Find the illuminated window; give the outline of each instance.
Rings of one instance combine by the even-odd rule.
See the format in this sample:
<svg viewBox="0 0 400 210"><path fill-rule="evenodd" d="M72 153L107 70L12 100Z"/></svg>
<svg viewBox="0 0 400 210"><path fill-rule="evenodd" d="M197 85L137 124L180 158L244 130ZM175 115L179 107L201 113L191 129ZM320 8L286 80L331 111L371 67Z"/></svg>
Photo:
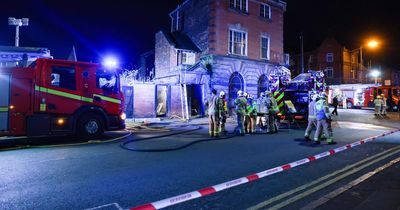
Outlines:
<svg viewBox="0 0 400 210"><path fill-rule="evenodd" d="M232 28L229 33L229 53L231 54L238 55L247 56L247 33L243 31L236 30L232 30Z"/></svg>
<svg viewBox="0 0 400 210"><path fill-rule="evenodd" d="M194 65L195 63L195 54L190 52L182 52L182 64L189 65Z"/></svg>

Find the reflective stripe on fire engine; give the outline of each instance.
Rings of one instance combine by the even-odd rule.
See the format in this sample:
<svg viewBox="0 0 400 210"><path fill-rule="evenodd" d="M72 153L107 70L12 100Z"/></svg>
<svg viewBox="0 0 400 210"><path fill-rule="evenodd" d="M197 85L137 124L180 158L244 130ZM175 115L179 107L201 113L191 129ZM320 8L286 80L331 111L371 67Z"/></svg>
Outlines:
<svg viewBox="0 0 400 210"><path fill-rule="evenodd" d="M284 100L283 102L284 95L284 91L280 90L278 90L274 92L274 98L276 99L277 103L277 104L280 110L284 105Z"/></svg>
<svg viewBox="0 0 400 210"><path fill-rule="evenodd" d="M8 112L9 108L7 107L0 107L0 112Z"/></svg>
<svg viewBox="0 0 400 210"><path fill-rule="evenodd" d="M121 104L121 100L113 98L100 95L94 94L92 95L95 96L96 96L102 99L103 100L114 103Z"/></svg>
<svg viewBox="0 0 400 210"><path fill-rule="evenodd" d="M77 95L60 91L52 89L42 87L38 86L34 86L36 91L45 92L50 94L68 98L85 102L91 103L93 102L93 98L90 98ZM96 96L101 98L102 100L114 103L121 104L121 100L120 100L113 98L95 94L92 95L95 96Z"/></svg>

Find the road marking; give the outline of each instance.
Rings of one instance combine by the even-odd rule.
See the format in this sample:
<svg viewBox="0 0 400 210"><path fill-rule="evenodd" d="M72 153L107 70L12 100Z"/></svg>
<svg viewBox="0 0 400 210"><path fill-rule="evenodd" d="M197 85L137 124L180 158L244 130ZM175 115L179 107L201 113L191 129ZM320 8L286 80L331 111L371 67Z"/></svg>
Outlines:
<svg viewBox="0 0 400 210"><path fill-rule="evenodd" d="M394 130L388 131L378 135L365 138L359 141L331 150L290 163L270 169L254 174L249 175L235 180L234 179L235 183L230 183L233 181L230 181L220 184L205 188L203 189L207 189L207 193L202 192L202 190L198 190L176 196L153 202L137 206L129 209L134 210L140 210L159 209L179 204L187 201L192 200L215 193L220 192L218 191L229 189L236 186L254 181L273 174L282 172L301 165L315 161L319 159L333 155L339 152L344 151L371 141L373 141L380 137L386 136L400 131L400 129L396 129ZM212 188L212 190L209 189Z"/></svg>
<svg viewBox="0 0 400 210"><path fill-rule="evenodd" d="M273 210L282 208L304 198L330 185L367 167L371 165L389 157L395 154L400 152L400 146L398 146L389 151L395 150L387 154L378 158L375 158L383 153L387 153L389 150L386 151L372 157L368 160L375 159L369 162L367 161L361 161L355 164L356 165L360 165L360 162L362 162L361 166L356 167L349 171L341 175L336 177L308 190L296 195L296 196L290 198L267 209ZM280 199L278 199L275 197L259 204L253 207L251 207L247 210L252 210L265 208L268 205L275 201L281 200L283 198L288 197L287 196L279 195ZM299 188L305 189L310 186L317 183L325 180L330 177L331 177L340 173L334 172L333 175L328 175L319 179L312 184L310 183L300 187ZM291 195L296 192L289 191L283 194ZM298 193L298 187L292 191L297 190ZM348 169L353 167L345 167ZM364 162L368 162L365 165ZM343 172L342 170L339 171ZM353 166L354 167L354 163Z"/></svg>
<svg viewBox="0 0 400 210"><path fill-rule="evenodd" d="M298 192L306 189L312 186L317 184L346 171L355 167L359 165L361 165L374 159L377 157L393 151L400 148L400 146L395 147L382 152L363 160L348 166L340 170L334 172L318 179L296 188L285 193L279 195L272 198L247 209L248 210L253 210L262 208L282 199L294 194Z"/></svg>
<svg viewBox="0 0 400 210"><path fill-rule="evenodd" d="M322 205L355 186L359 184L373 176L391 166L395 164L400 162L400 157L391 161L380 167L379 167L372 171L367 173L360 177L352 181L344 186L337 189L315 201L311 203L300 209L301 210L311 210L316 208Z"/></svg>
<svg viewBox="0 0 400 210"><path fill-rule="evenodd" d="M119 210L123 210L124 209L120 206L119 205L118 203L109 203L111 204L102 205L97 207L85 209L86 210L96 210L105 208L109 209L109 207L114 207Z"/></svg>

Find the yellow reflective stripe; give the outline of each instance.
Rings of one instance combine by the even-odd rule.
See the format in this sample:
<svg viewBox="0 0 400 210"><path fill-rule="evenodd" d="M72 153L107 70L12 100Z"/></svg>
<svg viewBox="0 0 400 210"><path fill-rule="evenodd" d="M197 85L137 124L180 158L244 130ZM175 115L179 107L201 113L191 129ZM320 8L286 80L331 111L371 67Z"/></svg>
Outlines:
<svg viewBox="0 0 400 210"><path fill-rule="evenodd" d="M85 97L82 96L82 100L81 98L82 101L92 103L93 102L93 98L89 98Z"/></svg>
<svg viewBox="0 0 400 210"><path fill-rule="evenodd" d="M7 107L0 107L0 112L8 112L9 108Z"/></svg>
<svg viewBox="0 0 400 210"><path fill-rule="evenodd" d="M274 97L280 93L280 91L275 91L273 95L274 95Z"/></svg>
<svg viewBox="0 0 400 210"><path fill-rule="evenodd" d="M96 96L102 99L102 100L114 103L121 104L121 100L113 98L100 95L94 94L94 96Z"/></svg>
<svg viewBox="0 0 400 210"><path fill-rule="evenodd" d="M91 103L93 102L93 98L90 98L77 95L60 91L52 89L42 87L38 86L35 86L35 90L37 91L49 93L50 94L68 98L85 102ZM96 96L101 98L102 100L114 103L121 104L121 100L113 98L100 95L97 94L93 94L93 96Z"/></svg>
<svg viewBox="0 0 400 210"><path fill-rule="evenodd" d="M280 101L284 96L284 94L282 94L275 100Z"/></svg>
<svg viewBox="0 0 400 210"><path fill-rule="evenodd" d="M284 104L282 103L281 103L277 106L280 108L282 108Z"/></svg>
<svg viewBox="0 0 400 210"><path fill-rule="evenodd" d="M56 90L51 89L47 89L47 93L60 96L73 99L77 100L81 100L82 98L81 96L68 93Z"/></svg>

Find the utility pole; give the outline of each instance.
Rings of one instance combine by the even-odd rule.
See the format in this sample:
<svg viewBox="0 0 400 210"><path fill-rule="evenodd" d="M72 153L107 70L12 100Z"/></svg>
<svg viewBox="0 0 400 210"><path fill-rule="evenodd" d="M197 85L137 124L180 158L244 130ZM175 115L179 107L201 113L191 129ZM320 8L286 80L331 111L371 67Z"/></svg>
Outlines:
<svg viewBox="0 0 400 210"><path fill-rule="evenodd" d="M27 18L17 19L13 17L9 17L8 20L8 24L11 25L16 26L15 43L15 47L19 47L19 27L24 26L28 26L29 24L29 19Z"/></svg>
<svg viewBox="0 0 400 210"><path fill-rule="evenodd" d="M300 36L301 52L301 73L304 73L304 55L303 40L303 32L301 32Z"/></svg>

